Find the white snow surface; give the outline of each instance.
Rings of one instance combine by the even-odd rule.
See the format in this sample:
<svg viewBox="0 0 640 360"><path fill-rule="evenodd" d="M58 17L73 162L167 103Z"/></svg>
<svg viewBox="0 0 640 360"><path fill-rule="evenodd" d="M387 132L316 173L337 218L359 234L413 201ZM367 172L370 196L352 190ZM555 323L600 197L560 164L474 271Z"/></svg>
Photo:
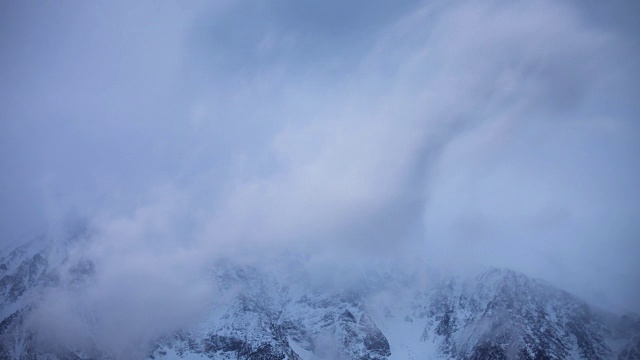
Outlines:
<svg viewBox="0 0 640 360"><path fill-rule="evenodd" d="M196 324L153 342L151 356L155 359L229 359L246 358L248 354L262 352L287 359L455 359L475 356L488 357L492 352L503 351L509 359L524 355L534 357L542 350L549 358L615 358L626 349L625 356L636 356L632 351L640 330L639 318L631 316L621 328L618 315L594 309L573 296L510 270L486 269L473 276L455 276L428 268L407 270L396 266L378 266L350 275L351 281L334 286L331 282L314 281L312 275L303 272L273 271L245 265L241 266L226 262L215 265L211 272L211 280L218 289L218 296L211 300L210 312ZM0 358L17 359L33 356L34 344L28 329L24 323L33 305L44 299L47 287L76 286L68 291L91 285L91 262L70 264L67 245L35 241L0 256L0 316L6 327L0 330ZM66 349L81 359L96 357L96 352ZM58 359L57 353L43 352L37 358ZM78 271L78 264L87 266Z"/></svg>

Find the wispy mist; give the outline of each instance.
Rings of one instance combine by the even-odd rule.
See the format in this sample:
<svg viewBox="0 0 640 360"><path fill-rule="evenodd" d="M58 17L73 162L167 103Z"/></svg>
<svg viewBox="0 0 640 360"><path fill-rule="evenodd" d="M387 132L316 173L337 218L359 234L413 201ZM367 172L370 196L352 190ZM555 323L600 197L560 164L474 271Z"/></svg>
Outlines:
<svg viewBox="0 0 640 360"><path fill-rule="evenodd" d="M53 237L65 237L61 227L69 217L88 219L93 236L72 255L95 262L95 281L78 299L65 291L51 294L50 307L38 312L40 327L52 327L76 305L95 315L106 348L124 351L136 337L151 336L181 326L208 307L216 295L207 280L208 265L220 258L251 262L286 251L313 254L309 264L331 261L342 263L421 257L438 266L457 267L478 264L512 267L562 286L598 304L639 312L640 194L640 125L638 121L638 34L628 20L616 25L629 3L613 2L610 17L603 16L599 5L574 1L404 2L391 6L382 1L324 2L310 8L287 1L217 3L44 3L6 2L0 5L0 117L0 240L4 247L28 239L26 234L43 227Z"/></svg>

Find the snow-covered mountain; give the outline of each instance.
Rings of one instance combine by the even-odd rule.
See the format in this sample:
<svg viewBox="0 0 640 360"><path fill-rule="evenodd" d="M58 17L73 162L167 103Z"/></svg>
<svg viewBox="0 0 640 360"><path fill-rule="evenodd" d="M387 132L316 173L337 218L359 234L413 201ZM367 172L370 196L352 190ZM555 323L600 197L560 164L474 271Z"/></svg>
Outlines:
<svg viewBox="0 0 640 360"><path fill-rule="evenodd" d="M0 359L106 359L123 358L174 359L367 359L640 359L640 319L634 315L619 316L590 306L571 294L507 269L485 269L472 276L456 276L424 268L419 271L389 266L374 266L351 275L348 282L317 281L304 267L286 271L222 261L213 264L209 275L217 295L208 313L197 323L156 339L134 354L114 354L102 351L91 343L92 317L88 313L82 326L87 333L83 344L75 344L40 336L41 329L32 321L33 314L51 305L48 298L51 289L62 290L71 297L94 285L92 280L97 270L90 258L69 255L68 244L56 244L39 239L0 255Z"/></svg>

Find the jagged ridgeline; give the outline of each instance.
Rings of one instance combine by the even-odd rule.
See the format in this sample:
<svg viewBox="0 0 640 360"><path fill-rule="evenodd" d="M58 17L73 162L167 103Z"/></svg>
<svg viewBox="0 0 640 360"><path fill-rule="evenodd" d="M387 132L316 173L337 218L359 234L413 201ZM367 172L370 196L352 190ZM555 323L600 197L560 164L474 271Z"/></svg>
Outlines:
<svg viewBox="0 0 640 360"><path fill-rule="evenodd" d="M95 285L92 280L97 271L90 258L68 256L68 244L55 244L42 238L2 254L0 258L0 359L118 359L122 358L181 359L640 359L640 320L634 315L621 316L593 308L567 292L551 287L517 272L503 269L489 269L467 277L457 277L430 270L419 274L397 268L373 267L348 286L332 286L328 283L310 281L303 270L285 273L229 262L217 262L208 274L220 300L213 302L207 314L191 326L167 333L126 353L112 353L100 347L90 313L82 324L69 324L61 328L80 326L85 336L81 343L58 342L41 335L31 319L32 314L49 306L46 297L50 289L63 289L70 298Z"/></svg>

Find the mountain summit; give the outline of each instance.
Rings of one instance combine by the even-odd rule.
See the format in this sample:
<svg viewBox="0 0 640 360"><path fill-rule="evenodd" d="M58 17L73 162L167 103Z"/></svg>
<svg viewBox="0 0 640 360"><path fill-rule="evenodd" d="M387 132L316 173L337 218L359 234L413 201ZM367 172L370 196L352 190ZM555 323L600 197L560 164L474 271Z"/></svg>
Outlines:
<svg viewBox="0 0 640 360"><path fill-rule="evenodd" d="M40 239L12 250L0 256L0 359L279 359L603 359L640 359L640 321L637 316L620 316L591 306L572 295L512 270L491 268L470 276L456 276L432 270L419 271L380 266L363 271L347 283L335 284L330 281L317 281L303 268L286 272L250 265L239 265L229 261L220 261L212 265L208 275L217 292L208 313L190 326L168 332L123 353L113 353L101 347L97 337L95 316L85 311L77 324L60 324L60 331L75 331L82 334L82 341L65 341L65 333L55 337L47 335L34 319L34 314L55 310L56 304L49 297L53 288L71 298L94 286L97 269L90 258L69 255L68 244L61 246Z"/></svg>

